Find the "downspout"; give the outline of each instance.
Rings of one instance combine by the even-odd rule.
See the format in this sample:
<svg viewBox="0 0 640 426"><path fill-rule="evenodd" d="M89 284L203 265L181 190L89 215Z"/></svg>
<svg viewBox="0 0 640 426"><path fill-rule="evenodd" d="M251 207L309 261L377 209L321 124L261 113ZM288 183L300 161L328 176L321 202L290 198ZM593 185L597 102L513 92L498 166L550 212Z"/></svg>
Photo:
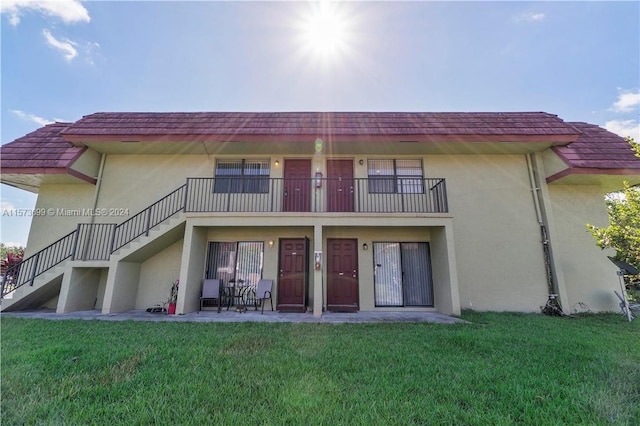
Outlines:
<svg viewBox="0 0 640 426"><path fill-rule="evenodd" d="M536 214L536 218L540 227L541 237L541 242L543 251L547 280L548 294L558 294L558 287L555 276L553 257L553 252L551 246L548 230L548 224L544 209L544 204L542 198L539 172L536 161L533 157L533 153L526 154L527 165L532 195ZM559 304L563 302L558 299Z"/></svg>
<svg viewBox="0 0 640 426"><path fill-rule="evenodd" d="M95 221L97 207L102 180L104 167L106 158L106 154L102 152L98 173L96 180L96 187L94 193L94 197L92 205L91 216L90 221L90 225L94 225ZM93 226L89 226L90 231L91 230L90 234L86 236L87 240L83 245L84 249L80 259L84 260L86 257L90 244L89 244L92 239L93 230ZM77 255L75 258L77 259Z"/></svg>
<svg viewBox="0 0 640 426"><path fill-rule="evenodd" d="M106 158L106 154L102 152L100 163L96 184L96 188L94 193L94 197L92 209L91 224L95 223L95 214L97 207L101 186L104 167Z"/></svg>

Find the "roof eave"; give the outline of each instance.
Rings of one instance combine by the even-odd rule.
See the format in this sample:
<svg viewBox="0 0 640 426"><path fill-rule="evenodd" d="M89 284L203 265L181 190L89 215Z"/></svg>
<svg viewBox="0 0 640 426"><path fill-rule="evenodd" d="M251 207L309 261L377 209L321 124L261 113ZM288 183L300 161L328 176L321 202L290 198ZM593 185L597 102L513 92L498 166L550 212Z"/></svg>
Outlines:
<svg viewBox="0 0 640 426"><path fill-rule="evenodd" d="M54 175L67 174L74 177L91 184L95 185L97 181L96 179L85 174L72 169L69 167L10 167L8 168L2 168L2 183L11 184L11 182L6 178L11 175Z"/></svg>
<svg viewBox="0 0 640 426"><path fill-rule="evenodd" d="M571 167L570 167L554 174L546 178L547 183L551 183L570 175L595 175L618 176L640 176L640 168L593 168Z"/></svg>

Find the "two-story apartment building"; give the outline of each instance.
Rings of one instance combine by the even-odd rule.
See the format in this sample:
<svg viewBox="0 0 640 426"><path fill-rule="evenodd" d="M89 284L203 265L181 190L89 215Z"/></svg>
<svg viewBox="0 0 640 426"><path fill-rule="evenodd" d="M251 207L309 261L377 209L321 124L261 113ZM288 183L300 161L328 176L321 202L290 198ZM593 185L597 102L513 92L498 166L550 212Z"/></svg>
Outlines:
<svg viewBox="0 0 640 426"><path fill-rule="evenodd" d="M640 162L624 139L592 124L566 122L549 113L447 113L295 112L291 113L94 113L72 123L53 123L1 147L2 182L38 194L24 262L7 275L3 287L2 311L55 306L58 313L90 309L111 313L145 308L166 300L172 282L180 280L176 313L196 312L204 277L255 284L260 278L274 279L274 306L281 311L313 311L425 310L458 315L462 309L538 312L550 293L558 294L566 313L584 304L594 311L615 310L616 270L586 231L585 224L606 225L605 192L622 188L622 181L640 182Z"/></svg>

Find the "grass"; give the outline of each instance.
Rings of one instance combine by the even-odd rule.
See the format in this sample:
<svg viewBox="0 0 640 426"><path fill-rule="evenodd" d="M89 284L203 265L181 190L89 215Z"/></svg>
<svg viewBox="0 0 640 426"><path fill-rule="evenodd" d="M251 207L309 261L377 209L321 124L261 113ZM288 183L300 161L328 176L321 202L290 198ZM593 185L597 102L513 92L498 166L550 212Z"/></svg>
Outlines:
<svg viewBox="0 0 640 426"><path fill-rule="evenodd" d="M560 318L537 315L464 312L463 318L473 323L452 325L391 323L375 324L173 323L117 322L72 320L56 321L2 317L2 425L117 425L288 424L364 425L455 424L474 425L497 424L638 424L640 417L640 320L628 324L621 315L597 315L574 318Z"/></svg>

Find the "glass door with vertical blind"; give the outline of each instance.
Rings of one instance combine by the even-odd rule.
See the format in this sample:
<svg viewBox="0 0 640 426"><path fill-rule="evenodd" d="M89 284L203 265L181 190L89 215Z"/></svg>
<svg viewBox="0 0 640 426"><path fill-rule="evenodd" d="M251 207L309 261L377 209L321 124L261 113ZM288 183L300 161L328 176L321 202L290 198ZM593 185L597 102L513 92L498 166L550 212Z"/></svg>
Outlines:
<svg viewBox="0 0 640 426"><path fill-rule="evenodd" d="M429 247L429 242L411 242L407 243L393 242L373 242L374 256L374 281L375 307L395 307L412 306L433 307L433 288Z"/></svg>
<svg viewBox="0 0 640 426"><path fill-rule="evenodd" d="M225 285L231 281L240 282L240 279L246 285L251 286L255 286L262 277L264 245L264 242L209 242L209 248L207 262L206 278L214 278L221 279Z"/></svg>

